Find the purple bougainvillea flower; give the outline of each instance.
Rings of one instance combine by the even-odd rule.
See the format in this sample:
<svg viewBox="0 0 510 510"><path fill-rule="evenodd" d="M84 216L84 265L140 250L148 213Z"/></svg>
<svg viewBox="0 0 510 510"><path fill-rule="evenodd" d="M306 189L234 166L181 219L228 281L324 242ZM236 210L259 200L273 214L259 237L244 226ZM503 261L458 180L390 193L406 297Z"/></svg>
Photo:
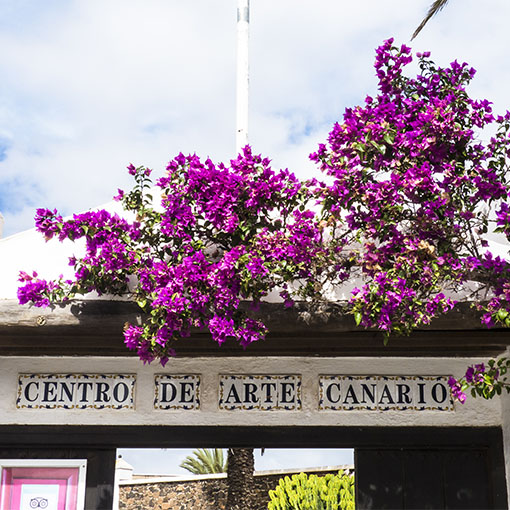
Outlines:
<svg viewBox="0 0 510 510"><path fill-rule="evenodd" d="M93 291L99 294L128 295L143 309L146 319L141 325L128 325L124 333L126 346L147 363L155 359L167 364L176 339L189 337L195 330L207 331L219 345L230 339L245 347L265 337L267 327L252 315L263 299L279 294L286 308L300 300L315 305L332 298L347 280L358 283L340 309L352 314L356 325L383 331L387 340L392 334L406 334L449 312L457 303L447 296L460 294L468 282L477 281L480 296L490 296L487 302L476 303L484 325L510 326L510 261L490 252L487 235L491 228L510 238L510 209L508 197L507 170L510 153L510 112L495 116L491 101L471 99L466 88L476 72L465 63L454 62L444 67L435 66L428 51L417 55L419 74L413 77L406 74L413 57L410 48L388 39L376 50L374 67L378 81L377 90L358 106L348 108L311 157L323 176L303 182L288 170L274 170L269 159L256 154L247 145L236 158L223 164L180 153L167 164L165 174L156 180L156 193L149 168L128 166L134 188L115 197L136 221L129 221L105 210L90 211L65 219L54 209L37 209L35 225L47 240L85 240L85 255L68 259L74 271L73 281L47 281L26 273L20 274L19 302L44 306ZM463 384L484 385L494 374L482 364L468 368L464 380L451 379L452 396L464 402ZM490 129L490 137L480 136L485 128ZM255 307L244 307L242 301L251 301Z"/></svg>

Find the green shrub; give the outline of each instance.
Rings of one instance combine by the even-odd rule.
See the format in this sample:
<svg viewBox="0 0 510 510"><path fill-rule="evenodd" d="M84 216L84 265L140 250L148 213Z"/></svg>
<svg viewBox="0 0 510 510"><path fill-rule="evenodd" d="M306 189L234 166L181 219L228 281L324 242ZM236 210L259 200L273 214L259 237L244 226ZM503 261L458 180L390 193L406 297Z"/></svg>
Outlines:
<svg viewBox="0 0 510 510"><path fill-rule="evenodd" d="M354 476L346 474L341 470L336 474L328 474L324 476L318 476L313 474L309 476L304 473L290 477L286 476L279 480L278 486L273 490L269 490L270 501L268 505L268 510L355 510Z"/></svg>

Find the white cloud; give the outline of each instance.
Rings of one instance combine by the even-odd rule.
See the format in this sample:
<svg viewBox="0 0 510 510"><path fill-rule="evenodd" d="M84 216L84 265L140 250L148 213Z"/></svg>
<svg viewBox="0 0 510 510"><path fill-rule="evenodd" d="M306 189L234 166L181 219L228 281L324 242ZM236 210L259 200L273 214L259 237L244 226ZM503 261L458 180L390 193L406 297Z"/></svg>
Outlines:
<svg viewBox="0 0 510 510"><path fill-rule="evenodd" d="M35 0L4 1L0 3L0 138L8 143L5 160L0 161L0 205L6 218L5 235L30 227L35 206L57 207L67 214L108 201L118 188L130 185L124 169L127 163L144 164L162 172L167 161L178 152L195 152L219 160L234 157L235 89L235 0L144 0L53 0L42 3ZM375 47L389 35L405 43L429 6L429 0L401 0L344 2L340 0L258 0L251 3L251 112L250 139L256 150L272 158L276 166L289 167L301 176L315 170L307 158L345 107L359 103L366 93L374 93L373 61ZM431 49L436 60L445 65L455 58L468 61L480 70L472 88L473 95L493 99L500 110L510 107L506 91L510 66L505 66L509 35L504 24L510 14L510 5L504 0L493 0L490 9L473 0L452 3L432 21L413 44L416 49Z"/></svg>

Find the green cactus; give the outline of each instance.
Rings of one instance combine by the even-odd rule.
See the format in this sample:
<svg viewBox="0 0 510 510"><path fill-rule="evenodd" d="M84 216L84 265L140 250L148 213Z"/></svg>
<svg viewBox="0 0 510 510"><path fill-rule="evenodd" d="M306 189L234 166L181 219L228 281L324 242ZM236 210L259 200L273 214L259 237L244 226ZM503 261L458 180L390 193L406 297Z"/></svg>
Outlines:
<svg viewBox="0 0 510 510"><path fill-rule="evenodd" d="M280 480L275 489L269 491L270 500L268 504L268 510L355 510L354 477L339 470L338 474L328 474L324 476L300 474L294 475L290 478L286 476Z"/></svg>

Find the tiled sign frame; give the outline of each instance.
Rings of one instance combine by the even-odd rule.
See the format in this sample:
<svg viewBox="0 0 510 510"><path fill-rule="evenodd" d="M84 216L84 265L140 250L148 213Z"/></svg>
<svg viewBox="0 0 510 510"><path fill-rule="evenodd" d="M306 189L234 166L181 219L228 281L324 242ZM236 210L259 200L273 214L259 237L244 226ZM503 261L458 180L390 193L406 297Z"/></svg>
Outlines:
<svg viewBox="0 0 510 510"><path fill-rule="evenodd" d="M92 409L99 410L104 409L127 410L133 410L135 407L135 396L136 374L99 374L63 373L52 374L44 373L18 374L18 387L16 399L16 408L21 409ZM98 403L93 401L89 401L82 403L76 402L77 395L73 395L72 401L60 403L59 401L44 403L44 399L38 398L29 401L26 397L24 389L31 382L65 383L71 384L79 382L93 385L98 383L107 384L122 384L126 387L128 392L126 398L120 403L106 402Z"/></svg>
<svg viewBox="0 0 510 510"><path fill-rule="evenodd" d="M449 376L425 375L316 375L318 387L315 409L322 411L454 411L453 399L447 382ZM135 410L135 398L136 374L19 373L15 405L17 409L120 410ZM302 374L223 374L219 373L217 390L217 408L222 411L300 411L302 407ZM201 407L201 374L165 374L154 374L153 409L164 411L199 411Z"/></svg>
<svg viewBox="0 0 510 510"><path fill-rule="evenodd" d="M370 375L319 375L319 411L454 411L454 405L452 396L449 388L444 404L436 403L432 404L428 403L417 403L414 398L411 405L395 403L391 404L382 403L375 403L372 405L353 405L346 403L331 404L326 402L325 395L325 387L328 382L349 383L353 385L365 383L384 385L394 385L398 383L410 385L417 386L429 386L439 383L440 386L448 388L448 376L408 376L386 375L368 376Z"/></svg>
<svg viewBox="0 0 510 510"><path fill-rule="evenodd" d="M302 383L301 379L301 375L291 374L293 375L232 375L220 374L219 387L219 397L218 406L220 410L235 411L300 411L302 407L301 394ZM271 403L261 402L249 405L242 403L230 404L226 402L225 388L228 383L237 383L235 382L258 384L275 384L290 383L295 385L295 402L289 404L281 402L282 399L278 395L276 404Z"/></svg>
<svg viewBox="0 0 510 510"><path fill-rule="evenodd" d="M161 410L200 410L200 385L201 379L199 374L157 374L155 377L155 385L154 408ZM165 403L162 398L163 386L164 382L172 384L175 383L182 387L182 385L191 384L194 389L193 397L191 402L187 402L177 401L177 403ZM185 394L188 395L188 393L185 389Z"/></svg>

